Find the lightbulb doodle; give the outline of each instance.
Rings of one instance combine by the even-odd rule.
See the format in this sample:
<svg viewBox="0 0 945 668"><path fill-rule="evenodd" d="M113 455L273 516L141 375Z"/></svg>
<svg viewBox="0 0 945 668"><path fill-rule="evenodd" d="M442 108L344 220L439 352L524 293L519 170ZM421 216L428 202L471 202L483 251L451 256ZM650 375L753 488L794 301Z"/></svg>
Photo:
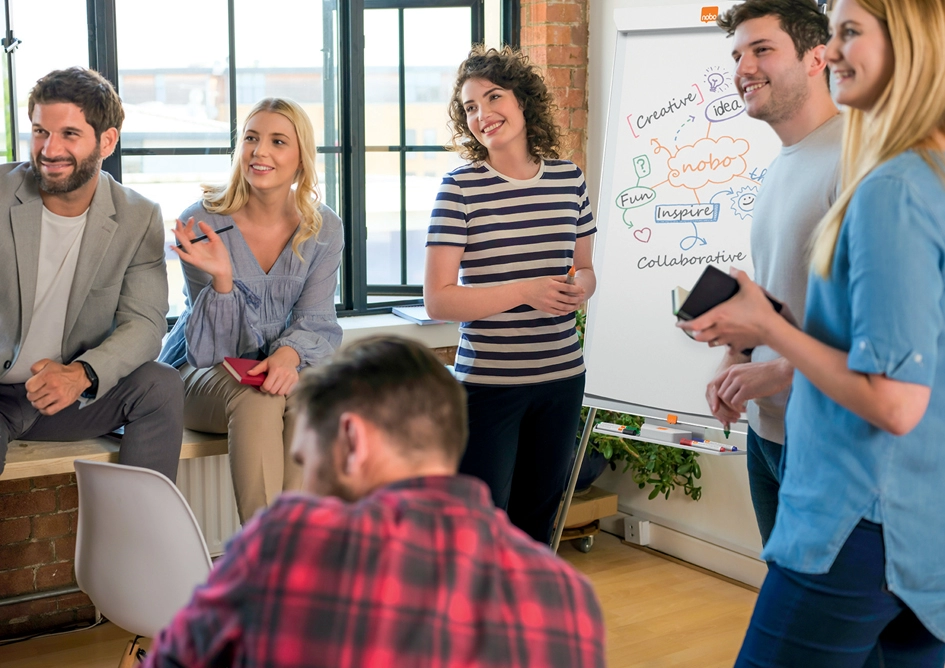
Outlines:
<svg viewBox="0 0 945 668"><path fill-rule="evenodd" d="M709 92L713 94L725 92L732 84L732 78L730 73L717 66L707 68L705 75L705 81L709 88Z"/></svg>

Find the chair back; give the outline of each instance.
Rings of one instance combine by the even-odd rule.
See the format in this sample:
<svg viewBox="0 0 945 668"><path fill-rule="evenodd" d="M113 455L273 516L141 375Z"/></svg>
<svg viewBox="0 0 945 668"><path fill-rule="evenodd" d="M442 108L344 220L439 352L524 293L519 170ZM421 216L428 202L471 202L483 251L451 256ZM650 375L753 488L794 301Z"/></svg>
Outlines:
<svg viewBox="0 0 945 668"><path fill-rule="evenodd" d="M191 509L177 487L163 474L146 469L102 462L76 460L75 464L79 501L75 567L77 583L106 618L127 631L146 637L154 637L190 599L195 586L206 581L211 565L206 543Z"/></svg>

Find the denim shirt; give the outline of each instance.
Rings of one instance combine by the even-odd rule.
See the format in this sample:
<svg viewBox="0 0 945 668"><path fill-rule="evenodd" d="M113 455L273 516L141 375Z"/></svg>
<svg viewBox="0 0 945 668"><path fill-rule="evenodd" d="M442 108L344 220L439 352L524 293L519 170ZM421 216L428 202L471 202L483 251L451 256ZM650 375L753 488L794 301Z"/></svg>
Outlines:
<svg viewBox="0 0 945 668"><path fill-rule="evenodd" d="M887 585L939 639L945 640L945 359L945 188L941 179L918 154L909 151L876 168L858 187L843 221L829 280L810 275L804 331L830 346L848 352L848 369L865 374L883 374L890 379L931 387L930 403L920 423L905 436L896 436L875 427L832 400L796 371L786 417L788 440L776 524L762 557L790 570L813 574L826 573L853 529L862 518L882 524L884 529Z"/></svg>
<svg viewBox="0 0 945 668"><path fill-rule="evenodd" d="M341 342L342 330L337 321L334 298L343 244L342 220L329 208L321 204L322 226L317 238L306 240L300 247L301 259L293 252L291 242L287 244L268 273L263 271L245 241L237 226L219 236L229 251L233 270L234 286L230 293L220 294L211 287L211 276L181 261L185 277L185 309L165 342L159 360L178 368L186 361L194 367L203 368L222 363L224 356L263 359L282 346L290 346L300 355L301 367L318 365L327 361ZM199 201L184 211L179 218L185 221L192 216L197 221L206 221L214 230L233 223L231 216L208 213Z"/></svg>

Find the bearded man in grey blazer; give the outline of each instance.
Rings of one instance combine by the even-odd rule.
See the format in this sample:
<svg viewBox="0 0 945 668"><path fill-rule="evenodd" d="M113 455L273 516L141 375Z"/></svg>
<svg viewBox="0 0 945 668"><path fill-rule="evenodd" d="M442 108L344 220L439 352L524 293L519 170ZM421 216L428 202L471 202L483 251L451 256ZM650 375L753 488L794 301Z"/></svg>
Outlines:
<svg viewBox="0 0 945 668"><path fill-rule="evenodd" d="M168 306L163 223L159 206L120 184L100 168L116 148L124 115L121 102L112 85L96 72L79 67L54 71L39 80L30 93L28 110L32 126L30 163L0 165L0 338L0 473L9 441L16 439L70 441L100 436L124 425L119 462L154 469L175 481L181 444L183 412L183 386L177 370L155 362L165 331Z"/></svg>

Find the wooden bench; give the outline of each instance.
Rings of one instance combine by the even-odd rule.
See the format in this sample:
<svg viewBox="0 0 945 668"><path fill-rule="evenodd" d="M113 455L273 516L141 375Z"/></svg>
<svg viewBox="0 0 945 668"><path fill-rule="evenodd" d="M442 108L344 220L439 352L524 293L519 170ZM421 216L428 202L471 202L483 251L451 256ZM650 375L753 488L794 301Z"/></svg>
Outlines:
<svg viewBox="0 0 945 668"><path fill-rule="evenodd" d="M5 468L0 477L0 481L28 478L74 472L74 460L82 459L117 463L120 439L109 435L93 439L67 442L41 441L11 441L8 446ZM184 429L180 459L190 459L228 453L227 434L211 434Z"/></svg>

